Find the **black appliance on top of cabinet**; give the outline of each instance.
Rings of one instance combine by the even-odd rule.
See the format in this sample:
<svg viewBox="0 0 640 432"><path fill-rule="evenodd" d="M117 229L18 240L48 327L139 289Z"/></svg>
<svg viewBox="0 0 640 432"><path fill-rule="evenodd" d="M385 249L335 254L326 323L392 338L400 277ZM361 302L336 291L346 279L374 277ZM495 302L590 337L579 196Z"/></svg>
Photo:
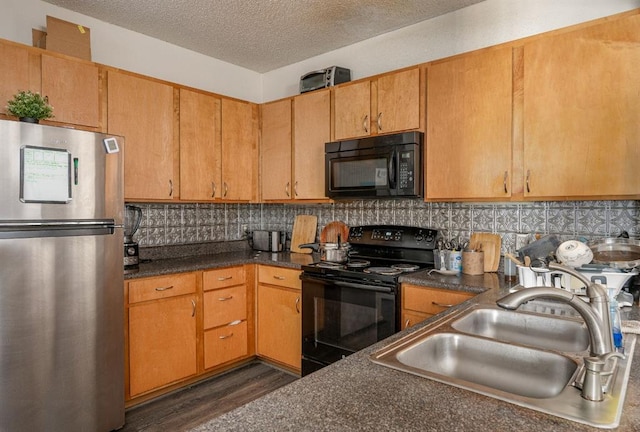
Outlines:
<svg viewBox="0 0 640 432"><path fill-rule="evenodd" d="M433 251L436 247L437 230L426 228L387 225L351 226L348 241L351 246L349 260L342 264L323 261L308 265L302 266L302 376L306 375L394 334L401 330L399 276L434 267Z"/></svg>

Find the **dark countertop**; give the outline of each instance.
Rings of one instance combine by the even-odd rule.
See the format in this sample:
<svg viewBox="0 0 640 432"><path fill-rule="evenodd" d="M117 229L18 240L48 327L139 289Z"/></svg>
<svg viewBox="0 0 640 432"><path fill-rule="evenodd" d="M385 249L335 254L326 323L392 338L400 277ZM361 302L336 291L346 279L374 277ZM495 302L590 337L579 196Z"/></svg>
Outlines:
<svg viewBox="0 0 640 432"><path fill-rule="evenodd" d="M263 431L267 430L290 431L509 431L515 430L536 432L587 431L602 430L535 411L468 391L371 363L370 355L396 340L420 329L437 318L432 318L277 390L261 398L195 428L191 431ZM252 263L298 268L318 257L298 254L239 251L193 257L154 260L150 263L140 265L140 271L125 278L134 278ZM518 283L514 280L507 280L502 274L488 273L478 276L453 276L429 275L425 270L401 278L401 282L480 293L468 302L487 301L492 302L504 295ZM620 424L616 431L640 431L640 346L636 348ZM623 319L640 320L640 307L623 308ZM466 302L440 315L449 313L466 306Z"/></svg>

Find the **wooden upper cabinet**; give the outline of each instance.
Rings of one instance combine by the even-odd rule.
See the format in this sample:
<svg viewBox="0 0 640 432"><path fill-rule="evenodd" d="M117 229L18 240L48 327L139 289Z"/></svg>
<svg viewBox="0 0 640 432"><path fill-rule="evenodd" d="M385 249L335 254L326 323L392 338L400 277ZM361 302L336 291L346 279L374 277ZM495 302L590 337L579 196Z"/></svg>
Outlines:
<svg viewBox="0 0 640 432"><path fill-rule="evenodd" d="M497 49L491 49L458 57L448 61L429 65L427 71L427 117L425 161L425 196L427 200L459 199L508 199L511 195L512 129L512 50L509 46Z"/></svg>
<svg viewBox="0 0 640 432"><path fill-rule="evenodd" d="M292 198L293 187L292 180L292 103L290 98L262 105L262 114L261 169L262 200L288 200Z"/></svg>
<svg viewBox="0 0 640 432"><path fill-rule="evenodd" d="M222 98L221 112L222 124L222 187L221 196L223 200L236 201L249 201L255 198L256 179L258 128L258 106L252 103Z"/></svg>
<svg viewBox="0 0 640 432"><path fill-rule="evenodd" d="M221 100L217 97L185 89L180 89L180 196L182 200L209 201L220 198L222 189L221 176L221 133L220 112Z"/></svg>
<svg viewBox="0 0 640 432"><path fill-rule="evenodd" d="M293 147L294 159L294 198L307 200L320 199L326 199L325 194L325 143L330 141L330 92L329 89L307 93L294 98L294 143Z"/></svg>
<svg viewBox="0 0 640 432"><path fill-rule="evenodd" d="M125 73L108 70L108 133L125 136L124 154L125 158L125 200L170 200L176 197L179 186L174 171L174 102L173 87L152 79L147 79Z"/></svg>
<svg viewBox="0 0 640 432"><path fill-rule="evenodd" d="M41 55L42 75L42 95L48 97L49 102L54 108L52 121L68 124L98 128L100 124L99 102L99 70L97 64L48 55L44 53Z"/></svg>
<svg viewBox="0 0 640 432"><path fill-rule="evenodd" d="M0 43L0 75L3 79L0 79L0 113L6 114L6 105L7 101L12 99L17 92L23 90L40 91L39 87L31 86L30 78L29 53L28 49L9 44Z"/></svg>
<svg viewBox="0 0 640 432"><path fill-rule="evenodd" d="M373 79L340 86L334 88L334 112L335 140L362 137L374 134L383 134L420 128L423 110L421 108L421 92L420 67L386 74Z"/></svg>
<svg viewBox="0 0 640 432"><path fill-rule="evenodd" d="M334 90L334 131L335 140L368 136L371 132L371 112L370 108L371 92L371 81L367 80L337 87Z"/></svg>
<svg viewBox="0 0 640 432"><path fill-rule="evenodd" d="M381 76L377 81L377 112L374 121L373 129L382 134L398 131L420 128L420 72L419 68L412 69Z"/></svg>
<svg viewBox="0 0 640 432"><path fill-rule="evenodd" d="M637 14L568 32L541 38L524 45L524 133L523 168L524 197L529 198L568 197L606 197L637 198L640 194L640 117L640 15Z"/></svg>

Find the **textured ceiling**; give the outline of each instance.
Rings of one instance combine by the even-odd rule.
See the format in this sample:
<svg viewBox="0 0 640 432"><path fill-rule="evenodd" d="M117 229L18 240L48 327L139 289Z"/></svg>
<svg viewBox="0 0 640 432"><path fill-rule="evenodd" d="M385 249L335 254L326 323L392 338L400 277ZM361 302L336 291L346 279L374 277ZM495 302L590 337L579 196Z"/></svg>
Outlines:
<svg viewBox="0 0 640 432"><path fill-rule="evenodd" d="M258 72L262 73L312 57L477 3L483 0L192 0L43 0L49 3L197 52Z"/></svg>

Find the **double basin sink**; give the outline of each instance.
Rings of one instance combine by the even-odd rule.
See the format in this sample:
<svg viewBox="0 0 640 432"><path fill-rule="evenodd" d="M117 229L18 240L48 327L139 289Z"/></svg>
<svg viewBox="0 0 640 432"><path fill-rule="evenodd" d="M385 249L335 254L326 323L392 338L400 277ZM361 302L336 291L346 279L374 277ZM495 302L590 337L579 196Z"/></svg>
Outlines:
<svg viewBox="0 0 640 432"><path fill-rule="evenodd" d="M625 335L625 359L612 359L610 368L613 373L602 379L605 396L603 401L595 402L582 398L580 388L583 375L583 358L589 355L590 338L587 327L581 319L533 312L504 310L491 303L479 303L453 313L401 339L372 355L371 359L378 364L458 387L552 415L601 428L616 428L619 423L635 345L635 335Z"/></svg>

